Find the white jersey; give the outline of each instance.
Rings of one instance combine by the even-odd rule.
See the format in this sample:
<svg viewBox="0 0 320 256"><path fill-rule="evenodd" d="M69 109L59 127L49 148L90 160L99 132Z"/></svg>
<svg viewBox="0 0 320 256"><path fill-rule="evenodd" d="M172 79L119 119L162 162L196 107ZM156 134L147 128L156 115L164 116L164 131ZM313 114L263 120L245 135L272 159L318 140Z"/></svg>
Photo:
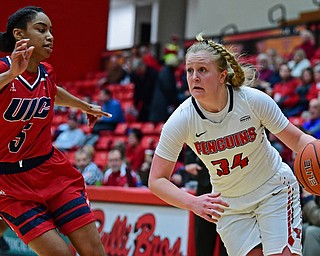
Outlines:
<svg viewBox="0 0 320 256"><path fill-rule="evenodd" d="M204 163L209 170L211 182L215 192L221 192L224 197L234 197L247 194L263 184L281 169L282 160L277 150L272 147L265 134L265 128L275 135L280 132L290 123L272 98L266 94L256 89L244 86L237 88L228 87L229 95L228 103L225 109L218 113L212 113L205 111L193 97L188 98L178 107L164 125L155 153L162 158L175 162L184 144L189 145L196 154Z"/></svg>

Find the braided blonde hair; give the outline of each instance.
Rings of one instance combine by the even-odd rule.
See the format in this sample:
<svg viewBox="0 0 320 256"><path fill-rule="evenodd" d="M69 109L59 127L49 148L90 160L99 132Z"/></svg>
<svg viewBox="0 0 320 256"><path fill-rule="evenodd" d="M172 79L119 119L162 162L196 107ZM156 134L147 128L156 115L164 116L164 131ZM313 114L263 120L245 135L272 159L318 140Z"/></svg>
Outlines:
<svg viewBox="0 0 320 256"><path fill-rule="evenodd" d="M198 34L196 38L198 42L194 44L187 50L186 57L191 53L196 53L200 51L204 51L210 53L213 58L213 61L217 62L218 67L221 71L226 70L228 71L226 82L230 84L235 87L239 87L242 86L245 80L245 73L243 69L233 54L231 53L222 45L210 40L203 39L202 34Z"/></svg>

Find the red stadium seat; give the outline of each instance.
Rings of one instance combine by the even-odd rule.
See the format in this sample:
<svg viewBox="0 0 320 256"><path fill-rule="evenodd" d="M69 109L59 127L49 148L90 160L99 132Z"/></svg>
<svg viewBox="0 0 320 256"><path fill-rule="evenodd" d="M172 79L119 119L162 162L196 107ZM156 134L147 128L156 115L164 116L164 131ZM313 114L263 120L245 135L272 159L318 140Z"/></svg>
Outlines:
<svg viewBox="0 0 320 256"><path fill-rule="evenodd" d="M128 123L124 122L125 123L118 123L114 131L114 134L117 135L125 135L128 128Z"/></svg>
<svg viewBox="0 0 320 256"><path fill-rule="evenodd" d="M299 116L293 116L288 118L290 122L296 126L300 127L302 126L304 121L305 121L303 117Z"/></svg>
<svg viewBox="0 0 320 256"><path fill-rule="evenodd" d="M102 151L102 150L106 151L109 150L112 140L111 136L100 136L98 140L95 145L95 149L98 151Z"/></svg>
<svg viewBox="0 0 320 256"><path fill-rule="evenodd" d="M104 170L106 168L107 164L107 154L109 153L102 151L97 151L96 153L95 151L94 159L94 163L102 170Z"/></svg>
<svg viewBox="0 0 320 256"><path fill-rule="evenodd" d="M152 122L144 122L146 123L142 123L141 130L144 135L149 135L156 134L155 129L155 124Z"/></svg>
<svg viewBox="0 0 320 256"><path fill-rule="evenodd" d="M149 149L155 149L155 147L156 147L159 140L159 136L151 135L147 135L143 136L143 137L141 141L141 145L142 144L144 148Z"/></svg>
<svg viewBox="0 0 320 256"><path fill-rule="evenodd" d="M68 121L68 113L64 114L54 114L52 122L52 125L57 126L63 123L67 123Z"/></svg>
<svg viewBox="0 0 320 256"><path fill-rule="evenodd" d="M158 123L155 127L155 133L160 135L162 128L164 124L165 123L160 122L162 123Z"/></svg>
<svg viewBox="0 0 320 256"><path fill-rule="evenodd" d="M90 134L92 131L94 129L88 126L90 125L86 124L82 124L84 125L79 125L79 128L86 134Z"/></svg>
<svg viewBox="0 0 320 256"><path fill-rule="evenodd" d="M112 140L110 144L110 149L112 149L116 144L121 143L122 143L126 144L127 142L127 136L125 135L122 136L120 135L116 136L112 136L112 138L111 136Z"/></svg>
<svg viewBox="0 0 320 256"><path fill-rule="evenodd" d="M130 128L134 128L142 130L141 129L143 124L140 122L134 122L130 123Z"/></svg>

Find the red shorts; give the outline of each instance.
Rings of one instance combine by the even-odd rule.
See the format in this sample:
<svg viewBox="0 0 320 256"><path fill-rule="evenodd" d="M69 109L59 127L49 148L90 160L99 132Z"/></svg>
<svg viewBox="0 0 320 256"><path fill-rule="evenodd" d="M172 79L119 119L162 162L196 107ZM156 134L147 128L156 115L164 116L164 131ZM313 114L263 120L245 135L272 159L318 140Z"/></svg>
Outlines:
<svg viewBox="0 0 320 256"><path fill-rule="evenodd" d="M29 170L21 172L8 174L4 174L0 172L0 214L21 239L27 244L32 240L49 230L58 228L61 233L66 235L95 220L94 216L88 202L83 178L80 172L73 167L61 152L55 149L52 156L47 160L39 165Z"/></svg>

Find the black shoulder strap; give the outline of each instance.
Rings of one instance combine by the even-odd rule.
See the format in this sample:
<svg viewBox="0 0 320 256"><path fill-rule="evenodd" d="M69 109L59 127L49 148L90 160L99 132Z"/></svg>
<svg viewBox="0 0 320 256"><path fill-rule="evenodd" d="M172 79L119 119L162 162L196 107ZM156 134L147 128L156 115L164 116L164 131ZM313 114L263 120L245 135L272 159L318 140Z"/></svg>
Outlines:
<svg viewBox="0 0 320 256"><path fill-rule="evenodd" d="M234 101L233 94L233 90L231 85L227 84L228 92L229 90L230 99L230 103L229 107L228 112L231 112L233 108ZM201 111L199 107L196 102L194 97L191 97L192 103L197 112L202 119L207 119Z"/></svg>

